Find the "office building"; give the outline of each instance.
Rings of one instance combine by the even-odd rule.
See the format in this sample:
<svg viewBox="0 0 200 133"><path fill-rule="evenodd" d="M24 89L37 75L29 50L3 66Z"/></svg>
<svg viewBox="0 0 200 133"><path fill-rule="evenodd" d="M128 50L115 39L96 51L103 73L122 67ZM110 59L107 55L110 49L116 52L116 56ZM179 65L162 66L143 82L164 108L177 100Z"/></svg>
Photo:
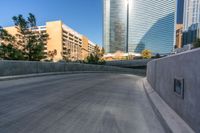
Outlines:
<svg viewBox="0 0 200 133"><path fill-rule="evenodd" d="M183 15L184 19L183 17L184 21L183 20L184 27L184 31L186 31L190 29L191 30L197 28L196 23L197 25L200 21L200 0L185 0L184 5L184 17Z"/></svg>
<svg viewBox="0 0 200 133"><path fill-rule="evenodd" d="M83 60L91 53L92 53L96 44L89 40L88 38L81 34L77 32L68 26L62 23L62 21L54 21L50 22L46 22L46 25L44 26L38 26L38 27L31 30L34 30L36 32L44 32L48 34L49 36L49 40L48 38L45 48L45 52L48 60L48 52L56 50L56 54L57 53L54 58L54 61L64 60L62 59L67 56L70 60L74 61L79 60ZM17 29L14 27L5 27L4 29L8 31L10 34L15 35L17 34Z"/></svg>
<svg viewBox="0 0 200 133"><path fill-rule="evenodd" d="M183 24L177 24L176 29L176 48L182 48L183 42L182 43L183 37Z"/></svg>
<svg viewBox="0 0 200 133"><path fill-rule="evenodd" d="M194 24L196 25L193 25L183 32L183 46L190 44L192 44L198 39L200 39L200 25L198 24Z"/></svg>
<svg viewBox="0 0 200 133"><path fill-rule="evenodd" d="M185 0L184 5L184 16L183 23L184 27L183 32L183 45L193 44L199 37L200 39L200 24L199 26L200 22L200 0Z"/></svg>
<svg viewBox="0 0 200 133"><path fill-rule="evenodd" d="M175 44L176 18L176 0L134 0L104 0L104 41L105 53L115 53L116 51L120 51L128 53L141 53L144 49L148 49L155 53L169 53L172 51Z"/></svg>

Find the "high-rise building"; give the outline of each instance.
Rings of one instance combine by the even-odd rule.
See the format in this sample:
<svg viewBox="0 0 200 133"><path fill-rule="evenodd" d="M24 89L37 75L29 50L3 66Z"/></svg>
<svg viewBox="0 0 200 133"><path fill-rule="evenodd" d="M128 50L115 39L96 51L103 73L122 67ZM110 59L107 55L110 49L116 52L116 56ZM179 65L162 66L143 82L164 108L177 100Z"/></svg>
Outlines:
<svg viewBox="0 0 200 133"><path fill-rule="evenodd" d="M106 53L113 53L117 51L136 53L141 53L142 50L147 49L151 50L154 53L169 53L172 51L175 44L176 18L176 0L118 0L104 0L104 45Z"/></svg>
<svg viewBox="0 0 200 133"><path fill-rule="evenodd" d="M185 0L184 5L184 12L183 21L184 27L184 31L186 31L190 29L192 30L192 29L196 30L194 29L198 28L198 24L200 23L200 0Z"/></svg>
<svg viewBox="0 0 200 133"><path fill-rule="evenodd" d="M125 0L104 0L104 45L106 53L113 53L117 51L126 51L126 46L127 24L127 12L126 10L127 6L125 2Z"/></svg>
<svg viewBox="0 0 200 133"><path fill-rule="evenodd" d="M55 61L63 60L65 56L66 57L69 57L69 59L74 61L77 60L84 60L88 55L94 51L94 47L97 45L88 39L88 38L81 34L77 32L68 26L62 23L62 21L50 21L52 22L47 22L45 26L39 26L33 29L35 32L44 32L48 34L49 35L49 39L47 41L45 48L45 53L48 60L48 52L51 51L56 51L57 54L55 55L54 60ZM5 27L4 29L8 31L9 34L16 35L17 33L17 29L13 26L11 27Z"/></svg>
<svg viewBox="0 0 200 133"><path fill-rule="evenodd" d="M185 0L184 5L184 13L183 26L184 24L183 33L183 45L193 44L199 37L200 39L200 0Z"/></svg>
<svg viewBox="0 0 200 133"><path fill-rule="evenodd" d="M200 25L199 24L195 24L193 25L183 32L183 44L182 45L184 46L189 44L193 44L197 39L200 39L200 26L199 28Z"/></svg>
<svg viewBox="0 0 200 133"><path fill-rule="evenodd" d="M183 24L177 24L176 29L176 48L182 48L183 42L182 44L183 34Z"/></svg>

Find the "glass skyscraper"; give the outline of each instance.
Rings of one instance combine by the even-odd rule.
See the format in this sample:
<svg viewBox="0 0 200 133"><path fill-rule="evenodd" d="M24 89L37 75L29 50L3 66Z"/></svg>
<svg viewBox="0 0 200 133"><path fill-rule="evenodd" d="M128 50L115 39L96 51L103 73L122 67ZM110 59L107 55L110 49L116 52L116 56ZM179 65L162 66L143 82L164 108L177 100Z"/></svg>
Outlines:
<svg viewBox="0 0 200 133"><path fill-rule="evenodd" d="M176 0L104 0L104 46L107 53L113 53L117 51L136 53L141 53L141 50L148 49L155 53L168 53L172 51L175 43L175 32L176 26L175 28L176 20Z"/></svg>
<svg viewBox="0 0 200 133"><path fill-rule="evenodd" d="M127 31L126 33L127 17L127 9L126 11L127 5L125 4L125 0L104 0L104 45L106 52L112 53L117 51L117 50L121 51L125 51L126 47L126 37Z"/></svg>
<svg viewBox="0 0 200 133"><path fill-rule="evenodd" d="M200 0L185 0L184 3L184 8L183 23L184 27L183 31L184 29L183 36L183 45L192 44L199 38L200 38Z"/></svg>
<svg viewBox="0 0 200 133"><path fill-rule="evenodd" d="M194 29L195 30L199 27L198 25L200 22L200 0L185 0L184 5L184 18L183 22L184 26L184 31L190 30Z"/></svg>

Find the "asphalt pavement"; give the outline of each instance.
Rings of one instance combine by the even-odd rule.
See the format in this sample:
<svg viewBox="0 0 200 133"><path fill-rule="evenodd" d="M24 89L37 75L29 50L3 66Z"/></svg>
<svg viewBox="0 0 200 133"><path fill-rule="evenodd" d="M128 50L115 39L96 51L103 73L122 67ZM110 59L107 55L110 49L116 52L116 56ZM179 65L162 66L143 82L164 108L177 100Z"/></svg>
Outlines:
<svg viewBox="0 0 200 133"><path fill-rule="evenodd" d="M47 76L4 81L0 81L0 133L164 133L164 130L153 110L142 85L142 77L126 74L108 74L92 73L90 74L75 74Z"/></svg>

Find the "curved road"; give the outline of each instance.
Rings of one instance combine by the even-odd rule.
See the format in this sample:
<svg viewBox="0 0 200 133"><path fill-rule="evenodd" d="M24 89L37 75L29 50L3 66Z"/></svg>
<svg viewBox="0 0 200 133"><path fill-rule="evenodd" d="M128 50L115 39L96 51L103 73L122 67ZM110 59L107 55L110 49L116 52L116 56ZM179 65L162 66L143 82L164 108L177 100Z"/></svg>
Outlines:
<svg viewBox="0 0 200 133"><path fill-rule="evenodd" d="M141 83L141 77L124 74L94 74L80 74L64 75L22 79L6 81L0 81L0 133L165 133L155 114L147 98Z"/></svg>

